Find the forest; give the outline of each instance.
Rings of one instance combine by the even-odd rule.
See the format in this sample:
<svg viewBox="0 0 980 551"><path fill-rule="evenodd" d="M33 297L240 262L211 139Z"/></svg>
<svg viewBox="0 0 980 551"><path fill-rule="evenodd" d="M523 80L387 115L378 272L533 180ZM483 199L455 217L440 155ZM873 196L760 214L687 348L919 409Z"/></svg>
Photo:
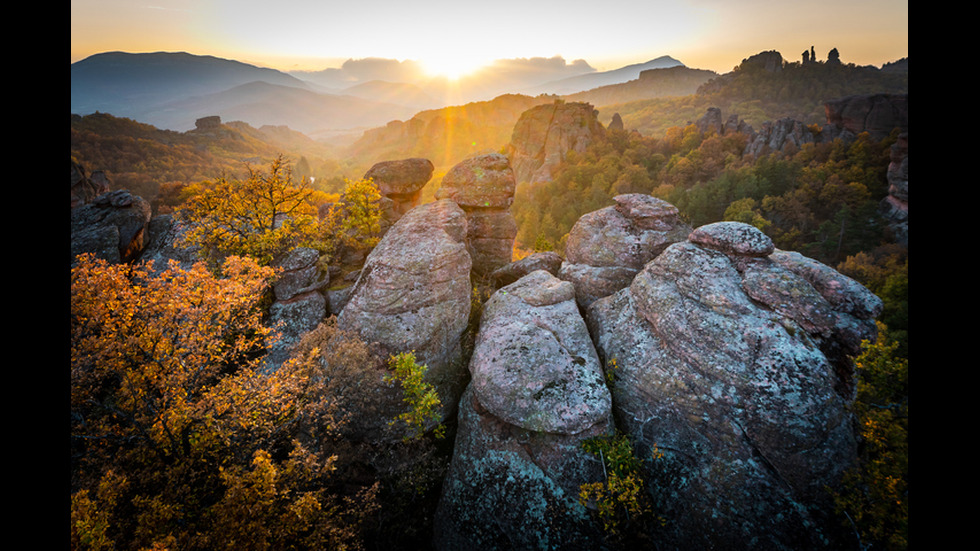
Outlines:
<svg viewBox="0 0 980 551"><path fill-rule="evenodd" d="M278 370L263 369L264 356L280 335L267 323L277 259L299 246L317 250L323 267L366 255L381 237L383 212L378 187L361 177L374 162L405 157L429 157L437 168L423 195L428 202L437 192L443 173L473 154L504 151L517 118L527 109L556 98L509 95L490 101L421 112L413 119L370 131L348 148L320 143L283 128L254 128L238 121L179 134L104 113L71 117L71 156L89 170L106 170L114 189L127 189L151 202L155 214L172 214L189 227L182 245L198 252L199 263L192 265L111 264L88 255L74 259L71 270L71 549L430 549L433 519L456 430L455 421L432 427L439 401L412 353L382 354L329 319L303 337ZM859 549L908 549L908 246L895 237L879 210L889 191L886 175L899 131L877 138L868 133L758 155L747 153L747 134L707 131L694 123L712 106L755 125L784 117L795 117L819 137L825 118L823 101L853 93L907 93L907 69L893 72L842 64L788 62L773 73L748 60L733 71L704 83L695 94L596 106L602 122L620 113L626 129L610 129L584 151L569 151L549 183L517 186L511 211L518 225L513 259L548 250L563 256L569 232L582 215L611 205L616 195L639 193L668 201L693 228L720 221L741 221L763 231L779 249L798 251L860 282L883 301L878 338L852 359L858 382L853 407L859 439L858 462L831 496L839 525ZM641 511L637 495L619 493L608 502L604 548L656 547L646 539L656 523L672 521ZM374 398L395 392L404 408L376 433L364 434L354 420L383 415ZM470 347L491 288L474 277L466 347ZM629 467L634 459L628 452L619 465Z"/></svg>

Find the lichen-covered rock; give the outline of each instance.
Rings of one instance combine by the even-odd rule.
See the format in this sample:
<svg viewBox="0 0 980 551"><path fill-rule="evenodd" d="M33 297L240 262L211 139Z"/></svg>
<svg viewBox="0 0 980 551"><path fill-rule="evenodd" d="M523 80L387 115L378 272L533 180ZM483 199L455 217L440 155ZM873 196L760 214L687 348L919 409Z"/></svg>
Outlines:
<svg viewBox="0 0 980 551"><path fill-rule="evenodd" d="M435 541L437 549L568 549L591 548L603 536L587 510L577 500L580 485L602 479L602 467L598 460L582 449L584 439L612 434L611 400L589 334L576 306L572 286L544 271L537 271L497 291L486 304L470 367L473 378L460 403L459 426L453 457L436 518Z"/></svg>
<svg viewBox="0 0 980 551"><path fill-rule="evenodd" d="M608 389L604 385L601 368L585 324L578 312L573 286L544 271L536 271L496 292L484 306L483 318L470 365L473 389L479 402L495 416L516 426L539 432L570 434L578 433L608 418L610 409Z"/></svg>
<svg viewBox="0 0 980 551"><path fill-rule="evenodd" d="M418 362L429 366L426 381L436 386L443 404L443 418L457 401L465 380L465 368L461 360L461 336L467 326L470 308L470 280L471 260L465 244L467 226L465 213L449 199L423 205L410 211L391 228L369 255L338 319L338 327L345 331L354 331L368 342L378 343L391 353L415 351Z"/></svg>
<svg viewBox="0 0 980 551"><path fill-rule="evenodd" d="M583 307L597 299L611 294L627 286L638 271L649 261L671 244L686 239L691 230L689 226L680 221L677 208L660 199L641 194L627 194L614 197L615 205L582 216L570 231L566 245L566 259L558 276L575 284L577 300Z"/></svg>
<svg viewBox="0 0 980 551"><path fill-rule="evenodd" d="M145 246L148 234L147 230L151 215L151 208L148 202L126 190L118 190L99 195L86 204L71 209L71 263L74 264L76 256L83 253L91 253L97 257L112 263L128 262L139 257Z"/></svg>
<svg viewBox="0 0 980 551"><path fill-rule="evenodd" d="M515 189L515 179L508 158L500 154L488 154L467 159L454 166L444 177L440 188L436 194L436 199L449 199L458 204L467 214L467 244L473 263L473 271L479 275L487 275L494 270L511 262L514 242L517 232L517 224L509 209L513 201Z"/></svg>
<svg viewBox="0 0 980 551"><path fill-rule="evenodd" d="M826 486L833 486L856 457L849 405L853 397L852 369L844 354L854 353L858 337L872 338L880 302L866 289L829 268L797 254L778 251L758 257L765 236L747 224L725 223L731 227L698 228L690 241L674 244L646 265L627 288L591 304L587 314L600 357L617 365L613 390L616 416L634 439L640 454L655 446L666 455L648 475L663 515L671 519L661 542L668 548L759 549L833 548L838 521L831 519ZM744 246L734 242L738 235L745 239Z"/></svg>

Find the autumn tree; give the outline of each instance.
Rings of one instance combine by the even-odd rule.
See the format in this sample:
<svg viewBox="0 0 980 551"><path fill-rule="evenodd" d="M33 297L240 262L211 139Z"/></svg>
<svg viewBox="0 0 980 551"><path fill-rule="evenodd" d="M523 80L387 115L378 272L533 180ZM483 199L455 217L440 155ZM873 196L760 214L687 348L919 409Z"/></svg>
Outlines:
<svg viewBox="0 0 980 551"><path fill-rule="evenodd" d="M335 458L302 442L301 426L331 427L331 397L319 391L322 378L313 352L298 356L271 373L262 366L262 353L275 335L263 325L258 303L274 272L248 258L227 257L217 277L201 263L186 271L175 264L157 274L151 265L111 265L84 254L71 273L71 533L73 549L145 548L162 549L279 549L356 547L361 522L374 509L373 489L343 498L330 489Z"/></svg>
<svg viewBox="0 0 980 551"><path fill-rule="evenodd" d="M267 172L246 164L247 176L242 179L223 177L193 185L186 193L190 196L182 210L183 219L189 223L190 229L185 238L187 244L199 248L209 261L216 262L229 255L248 256L256 259L262 264L268 264L277 256L298 245L314 243L317 237L318 220L315 200L316 192L309 188L305 180L294 182L289 164L284 157L280 156L272 161Z"/></svg>

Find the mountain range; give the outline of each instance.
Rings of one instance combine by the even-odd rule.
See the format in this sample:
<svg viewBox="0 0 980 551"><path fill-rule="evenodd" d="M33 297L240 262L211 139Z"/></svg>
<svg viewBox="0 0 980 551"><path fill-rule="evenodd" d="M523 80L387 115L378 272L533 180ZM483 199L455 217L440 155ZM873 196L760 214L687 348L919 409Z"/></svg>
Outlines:
<svg viewBox="0 0 980 551"><path fill-rule="evenodd" d="M285 125L319 139L342 133L354 133L412 117L417 111L492 99L504 93L545 94L567 94L637 79L643 70L684 66L681 62L667 56L601 73L582 60L567 62L560 57L501 60L455 82L444 78L426 78L415 64L390 60L350 60L341 68L315 72L285 72L220 58L168 52L144 53L107 52L91 56L71 65L71 113L82 115L103 112L144 122L165 129L185 131L193 128L197 118L218 114L224 120L241 120L253 125Z"/></svg>

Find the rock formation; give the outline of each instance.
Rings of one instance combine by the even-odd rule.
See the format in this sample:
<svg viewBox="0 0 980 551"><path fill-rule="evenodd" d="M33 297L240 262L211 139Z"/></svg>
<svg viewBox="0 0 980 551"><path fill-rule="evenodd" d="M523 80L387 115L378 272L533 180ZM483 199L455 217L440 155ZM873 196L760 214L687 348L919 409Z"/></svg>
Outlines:
<svg viewBox="0 0 980 551"><path fill-rule="evenodd" d="M615 205L582 216L570 231L566 245L566 257L558 276L574 283L577 300L583 307L602 297L612 294L628 285L643 266L672 243L685 240L691 228L680 221L677 208L657 198L640 194L628 194L614 197Z"/></svg>
<svg viewBox="0 0 980 551"><path fill-rule="evenodd" d="M828 124L844 129L855 135L865 131L869 132L874 139L881 139L887 136L897 127L903 132L908 132L908 94L873 94L851 96L825 102L825 107Z"/></svg>
<svg viewBox="0 0 980 551"><path fill-rule="evenodd" d="M601 533L577 498L580 484L601 480L602 465L580 446L585 439L613 433L611 401L592 342L575 303L573 287L541 269L497 291L484 306L480 330L470 364L472 379L460 403L459 426L452 463L444 485L436 522L435 536L438 549L588 549L601 539Z"/></svg>
<svg viewBox="0 0 980 551"><path fill-rule="evenodd" d="M490 280L495 289L508 285L537 270L543 270L557 277L563 261L558 254L552 251L534 253L494 270L490 275Z"/></svg>
<svg viewBox="0 0 980 551"><path fill-rule="evenodd" d="M816 143L817 139L809 128L801 122L788 117L773 121L767 121L762 124L760 129L753 137L744 150L745 154L759 156L773 152L784 151L789 147L797 149L808 143Z"/></svg>
<svg viewBox="0 0 980 551"><path fill-rule="evenodd" d="M147 230L151 215L151 208L148 202L126 190L118 190L99 195L86 204L71 209L71 262L74 263L76 256L83 253L90 253L111 263L128 262L137 258L142 252L147 240Z"/></svg>
<svg viewBox="0 0 980 551"><path fill-rule="evenodd" d="M442 414L445 419L459 398L465 378L465 367L461 361L461 337L467 326L470 308L470 274L472 262L465 246L467 228L465 212L451 200L446 199L423 205L410 211L391 228L369 255L346 304L338 319L338 329L355 332L369 343L378 343L390 353L415 351L418 362L428 366L427 381L436 386L444 407Z"/></svg>
<svg viewBox="0 0 980 551"><path fill-rule="evenodd" d="M274 369L288 358L292 347L305 333L316 328L325 318L327 311L327 303L323 290L329 283L329 275L318 267L319 255L317 250L306 247L300 247L289 252L286 257L277 261L273 266L280 272L274 286L274 302L270 308L270 322L280 333L280 338L269 352L267 358L267 364Z"/></svg>
<svg viewBox="0 0 980 551"><path fill-rule="evenodd" d="M908 246L908 132L901 134L896 143L892 145L890 156L890 162L887 173L887 179L889 184L888 195L882 202L882 213L889 222L889 226L896 242Z"/></svg>
<svg viewBox="0 0 980 551"><path fill-rule="evenodd" d="M90 175L86 175L84 168L73 160L71 162L71 209L89 202L96 197L102 194L110 191L110 183L104 171L95 171Z"/></svg>
<svg viewBox="0 0 980 551"><path fill-rule="evenodd" d="M696 229L687 241L674 244L646 265L627 288L591 304L587 314L601 358L616 361L613 390L616 420L634 438L641 455L655 446L666 456L655 471L648 472L661 513L671 519L660 541L664 548L765 549L822 548L838 522L829 520L826 485L833 485L855 457L855 443L848 406L853 397L850 365L843 355L856 353L861 338L873 338L881 301L863 287L827 267L794 253L775 252L769 238L751 226L727 221Z"/></svg>
<svg viewBox="0 0 980 551"><path fill-rule="evenodd" d="M443 177L441 186L436 195L436 199L450 199L465 211L467 220L467 232L466 241L473 265L473 271L479 275L487 275L494 270L511 262L517 229L516 221L510 211L515 189L515 178L507 157L500 154L489 154L466 159L455 166Z"/></svg>
<svg viewBox="0 0 980 551"><path fill-rule="evenodd" d="M607 130L614 131L623 131L625 128L620 114L618 113L614 113L610 123Z"/></svg>
<svg viewBox="0 0 980 551"><path fill-rule="evenodd" d="M385 210L385 225L389 227L408 211L419 205L423 187L428 183L431 178L434 168L432 162L427 159L419 158L406 159L380 162L372 166L364 175L364 179L372 179L377 186L381 195L391 201Z"/></svg>
<svg viewBox="0 0 980 551"><path fill-rule="evenodd" d="M518 183L534 183L551 181L554 171L563 160L569 151L582 152L599 137L605 134L605 130L599 122L593 106L587 103L566 103L558 99L555 103L536 106L523 113L514 128L509 150L509 156Z"/></svg>

